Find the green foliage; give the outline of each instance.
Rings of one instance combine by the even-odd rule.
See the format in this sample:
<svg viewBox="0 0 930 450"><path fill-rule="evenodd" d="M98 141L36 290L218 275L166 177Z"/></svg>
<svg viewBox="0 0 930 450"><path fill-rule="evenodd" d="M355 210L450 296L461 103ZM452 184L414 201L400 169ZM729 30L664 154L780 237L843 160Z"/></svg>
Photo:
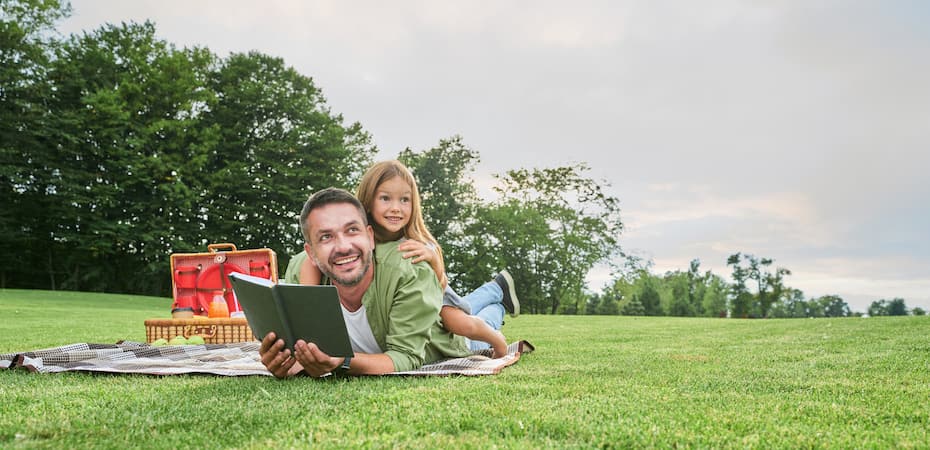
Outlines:
<svg viewBox="0 0 930 450"><path fill-rule="evenodd" d="M353 190L363 170L367 169L375 150L369 143L370 139L358 123L345 127L341 116L329 112L321 93L310 78L285 65L282 59L252 52L230 55L223 65L210 74L209 86L219 94L216 104L204 118L206 126L219 131L219 145L206 154L203 177L208 193L197 206L204 231L192 245L202 247L209 241L234 242L245 248L271 247L279 254L293 254L301 248L303 240L297 227L299 211L307 197L315 191L332 186Z"/></svg>
<svg viewBox="0 0 930 450"><path fill-rule="evenodd" d="M779 267L775 273L766 272L763 267L770 264L770 259L757 259L751 255L745 256L738 252L728 258L728 264L733 266L734 283L729 284L719 276L709 271L700 273L700 260L691 261L688 271L671 271L660 277L648 272L649 265L634 261L628 261L626 270L604 289L604 295L615 295L620 305L620 315L638 315L640 310L647 315L657 315L749 318L761 316L762 307L759 295L753 295L744 282L761 278L765 280L760 286L771 301L765 317L780 318L825 317L845 317L853 315L848 305L840 296L828 295L807 301L802 291L788 287L783 282L783 277L791 272ZM588 314L594 314L600 298L592 298L588 305ZM740 266L743 259L750 262L749 267Z"/></svg>
<svg viewBox="0 0 930 450"><path fill-rule="evenodd" d="M695 280L691 272L674 272L666 275L664 282L670 289L670 293L671 297L668 303L668 315L685 317L690 316L695 316L697 312L693 298L695 289Z"/></svg>
<svg viewBox="0 0 930 450"><path fill-rule="evenodd" d="M353 187L375 151L359 124L344 126L342 116L331 113L311 79L285 66L282 60L255 53L233 55L222 61L205 48L179 49L157 37L153 23L111 25L61 41L49 39L51 23L69 13L59 2L4 2L1 33L3 66L0 157L3 163L0 172L0 251L20 256L18 264L0 269L0 286L164 294L170 289L168 262L170 253L204 251L210 242L233 242L241 248L270 247L281 255L295 252L301 241L296 224L301 203L313 191L326 186Z"/></svg>
<svg viewBox="0 0 930 450"><path fill-rule="evenodd" d="M7 448L366 448L370 447L411 448L660 448L924 448L930 416L930 373L926 369L926 317L891 317L863 319L728 321L695 318L522 315L503 328L511 340L527 339L538 349L496 376L407 378L366 377L323 381L306 378L283 381L262 377L96 375L83 373L33 374L23 370L0 370L0 447ZM8 319L0 329L0 352L23 351L90 340L103 343L144 338L143 320L168 311L169 299L123 296L0 290L0 315Z"/></svg>
<svg viewBox="0 0 930 450"><path fill-rule="evenodd" d="M48 176L47 169L52 168L51 177L44 184L53 188L53 195L44 195L43 202L59 221L51 223L47 235L50 251L59 256L47 269L61 278L58 288L118 292L167 292L168 282L163 263L183 238L199 231L194 211L198 198L204 191L202 180L203 150L217 146L215 133L201 127L201 112L214 98L212 91L203 89L203 75L214 62L211 53L196 49L179 51L156 37L153 24L109 25L64 43L49 73L57 91L50 108L60 125L52 137L60 143L55 152L33 151L42 162L24 167L37 177Z"/></svg>
<svg viewBox="0 0 930 450"><path fill-rule="evenodd" d="M647 279L642 285L641 291L638 299L643 306L644 314L648 316L653 316L664 315L660 302L660 298L658 290L655 288L654 283Z"/></svg>
<svg viewBox="0 0 930 450"><path fill-rule="evenodd" d="M850 315L850 309L847 303L840 297L836 295L826 295L816 299L816 301L822 305L825 317L845 317Z"/></svg>
<svg viewBox="0 0 930 450"><path fill-rule="evenodd" d="M42 240L34 230L44 229L52 216L44 212L42 199L46 194L46 185L41 184L42 178L34 179L29 172L23 170L23 166L34 164L27 149L42 148L47 153L54 151L54 140L48 139L47 133L57 127L50 121L45 100L54 92L46 74L58 42L50 38L55 23L71 14L68 3L51 0L5 0L0 3L0 255L19 255L18 264L33 268L31 278L11 275L8 270L0 269L0 287L5 286L13 280L23 278L26 283L34 282L36 269L40 270L53 255L41 250ZM20 252L24 249L37 249L34 254L24 255Z"/></svg>
<svg viewBox="0 0 930 450"><path fill-rule="evenodd" d="M591 315L614 315L618 314L631 315L635 310L635 306L630 308L629 304L635 300L635 292L632 287L626 280L621 278L617 280L611 285L606 286L603 291L602 295L594 295L589 298L585 313ZM641 310L642 305L636 301Z"/></svg>
<svg viewBox="0 0 930 450"><path fill-rule="evenodd" d="M454 256L461 264L450 264L450 269L456 270L452 278L463 286L478 286L487 280L493 272L505 268L510 272L519 291L521 309L531 313L546 310L549 303L543 299L559 298L550 296L559 281L548 278L563 263L545 253L552 244L546 219L538 210L521 205L515 202L497 206L479 206L475 220L466 224L463 234L463 241L457 246ZM564 274L569 277L575 274Z"/></svg>
<svg viewBox="0 0 930 450"><path fill-rule="evenodd" d="M680 283L676 283L674 287L675 291L672 301L669 307L669 315L684 317L695 316L695 312L691 304L687 300L687 295L682 295L683 291L679 290L682 287Z"/></svg>
<svg viewBox="0 0 930 450"><path fill-rule="evenodd" d="M868 314L871 316L900 316L907 315L907 308L905 300L901 298L895 298L892 300L883 299L872 302L868 309Z"/></svg>
<svg viewBox="0 0 930 450"><path fill-rule="evenodd" d="M597 315L616 315L620 314L620 298L612 293L605 293L605 295L599 297L599 300L594 309L593 313Z"/></svg>
<svg viewBox="0 0 930 450"><path fill-rule="evenodd" d="M708 271L705 275L705 287L701 298L702 310L705 317L726 317L727 313L727 289L726 282L720 277Z"/></svg>
<svg viewBox="0 0 930 450"><path fill-rule="evenodd" d="M759 258L749 254L736 253L727 258L727 266L733 266L732 277L734 281L732 287L733 300L732 304L734 317L769 317L770 310L773 304L778 301L785 290L784 277L792 273L786 268L776 268L774 272L770 272L766 269L774 262L769 258ZM747 280L754 280L756 284L756 292L753 296L746 287ZM741 266L744 262L749 265L745 267Z"/></svg>
<svg viewBox="0 0 930 450"><path fill-rule="evenodd" d="M788 289L783 297L782 301L774 306L772 310L772 317L781 318L795 318L810 317L814 312L804 297L804 293L800 290L796 289Z"/></svg>
<svg viewBox="0 0 930 450"><path fill-rule="evenodd" d="M498 177L499 183L494 189L500 197L491 204L478 207L474 220L466 224L460 249L470 260L463 261L461 277L473 286L486 278L491 271L506 266L520 290L521 308L529 312L555 314L570 304L573 311L580 310L585 297L583 293L584 279L590 269L598 262L607 260L620 252L619 237L622 227L617 199L604 194L602 185L585 176L588 167L583 164L547 169L514 170Z"/></svg>
<svg viewBox="0 0 930 450"><path fill-rule="evenodd" d="M421 152L416 152L408 148L399 154L398 159L411 170L417 181L425 223L430 231L440 244L444 246L447 241L453 246L462 239L462 224L473 212L479 201L474 186L469 177L480 160L479 154L466 146L461 136L441 140L437 146ZM460 266L454 251L451 256L446 256L447 265L454 271Z"/></svg>
<svg viewBox="0 0 930 450"><path fill-rule="evenodd" d="M646 315L645 308L639 298L634 296L621 308L620 314L624 315L633 316L642 316Z"/></svg>

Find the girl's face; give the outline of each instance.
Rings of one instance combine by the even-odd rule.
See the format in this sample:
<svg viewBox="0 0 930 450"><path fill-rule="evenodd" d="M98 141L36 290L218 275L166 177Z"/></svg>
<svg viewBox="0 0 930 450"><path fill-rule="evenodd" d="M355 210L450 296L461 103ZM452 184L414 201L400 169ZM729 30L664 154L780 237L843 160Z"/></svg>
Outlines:
<svg viewBox="0 0 930 450"><path fill-rule="evenodd" d="M389 233L398 234L398 238L403 235L403 231L410 220L412 209L412 189L401 177L393 177L378 185L373 202L370 206L370 213L374 221Z"/></svg>

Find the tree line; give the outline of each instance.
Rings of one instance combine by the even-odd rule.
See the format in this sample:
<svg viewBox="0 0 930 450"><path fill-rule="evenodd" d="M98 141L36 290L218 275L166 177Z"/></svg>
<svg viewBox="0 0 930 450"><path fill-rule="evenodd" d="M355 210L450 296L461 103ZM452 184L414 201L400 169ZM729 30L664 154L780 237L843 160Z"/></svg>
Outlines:
<svg viewBox="0 0 930 450"><path fill-rule="evenodd" d="M736 253L729 256L727 262L732 271L730 282L709 270L701 272L699 259L692 260L687 271L674 270L661 275L650 273L651 262L643 262L636 258L629 258L627 266L600 294L591 294L585 306L584 314L603 315L633 315L752 318L805 318L861 316L862 312L853 312L846 301L837 295L825 295L817 297L806 297L803 291L786 285L786 278L792 271L782 267L772 267L774 260L770 258L760 258L750 254ZM926 311L920 307L908 308L904 299L896 298L892 300L874 300L867 311L868 316L926 315Z"/></svg>
<svg viewBox="0 0 930 450"><path fill-rule="evenodd" d="M279 257L279 273L303 244L296 221L301 205L310 193L330 185L352 190L377 151L365 129L332 111L312 79L287 66L283 60L257 52L234 53L222 59L205 47L179 48L157 37L154 23L109 24L79 35L58 36L54 25L71 13L69 5L58 0L6 0L0 8L0 253L13 256L0 270L0 287L74 290L159 295L170 294L169 258L172 253L204 251L209 243L232 242L243 248L272 248ZM418 181L426 223L444 249L451 284L461 291L472 290L504 267L515 277L524 312L547 314L618 314L728 317L822 317L850 315L848 305L836 295L805 300L803 293L784 284L788 269L771 268L772 260L736 252L727 262L733 271L731 284L693 261L689 270L652 275L651 265L623 252L619 239L623 229L618 198L606 194L607 182L592 179L584 162L557 167L511 170L495 175L494 200L479 199L472 176L481 155L454 135L427 149L403 149L396 157L410 167ZM586 290L585 277L596 264L614 262L615 279L598 294ZM896 300L876 302L870 315L897 314L904 302Z"/></svg>

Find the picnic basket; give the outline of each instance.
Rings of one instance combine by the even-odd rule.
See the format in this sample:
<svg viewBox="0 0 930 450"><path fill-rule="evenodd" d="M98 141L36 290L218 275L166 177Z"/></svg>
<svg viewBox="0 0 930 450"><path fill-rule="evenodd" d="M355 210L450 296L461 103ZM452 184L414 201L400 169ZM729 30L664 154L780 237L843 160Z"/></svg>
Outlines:
<svg viewBox="0 0 930 450"><path fill-rule="evenodd" d="M170 265L172 277L172 315L179 310L192 311L193 317L156 318L145 320L146 338L149 343L161 338L169 340L177 335L187 337L201 335L207 343L215 344L250 341L255 339L245 317L220 318L206 318L209 301L221 295L231 313L242 312L227 276L231 273L243 273L278 281L276 253L269 248L240 250L233 243L217 243L208 245L207 252L193 253L175 253L170 256Z"/></svg>
<svg viewBox="0 0 930 450"><path fill-rule="evenodd" d="M223 295L230 312L241 311L227 276L231 273L243 273L277 281L277 262L275 252L269 248L246 250L238 250L234 243L217 243L208 245L208 251L199 253L175 253L170 256L172 279L172 294L174 301L173 308L184 307L192 307L194 315L207 315L207 309L210 302L216 295Z"/></svg>
<svg viewBox="0 0 930 450"><path fill-rule="evenodd" d="M252 341L256 340L245 318L210 318L196 317L189 319L151 319L145 320L146 336L147 343L151 343L160 338L168 340L176 336L183 336L187 338L194 335L200 335L207 344L217 344Z"/></svg>

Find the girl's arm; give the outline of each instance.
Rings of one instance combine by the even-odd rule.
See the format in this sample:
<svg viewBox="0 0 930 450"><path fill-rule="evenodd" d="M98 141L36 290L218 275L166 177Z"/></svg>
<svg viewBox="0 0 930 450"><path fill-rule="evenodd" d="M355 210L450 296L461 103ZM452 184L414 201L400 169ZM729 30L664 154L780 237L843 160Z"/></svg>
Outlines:
<svg viewBox="0 0 930 450"><path fill-rule="evenodd" d="M492 358L500 358L507 355L507 344L504 336L500 331L495 330L480 318L476 316L469 315L462 310L448 305L443 305L441 309L440 314L444 328L448 331L461 336L474 340L482 341L491 345L493 351Z"/></svg>
<svg viewBox="0 0 930 450"><path fill-rule="evenodd" d="M421 261L427 261L435 273L442 289L445 290L448 284L444 269L443 264L436 250L430 246L416 240L408 239L398 244L398 250L401 250L403 258L413 258L410 263L417 263Z"/></svg>

